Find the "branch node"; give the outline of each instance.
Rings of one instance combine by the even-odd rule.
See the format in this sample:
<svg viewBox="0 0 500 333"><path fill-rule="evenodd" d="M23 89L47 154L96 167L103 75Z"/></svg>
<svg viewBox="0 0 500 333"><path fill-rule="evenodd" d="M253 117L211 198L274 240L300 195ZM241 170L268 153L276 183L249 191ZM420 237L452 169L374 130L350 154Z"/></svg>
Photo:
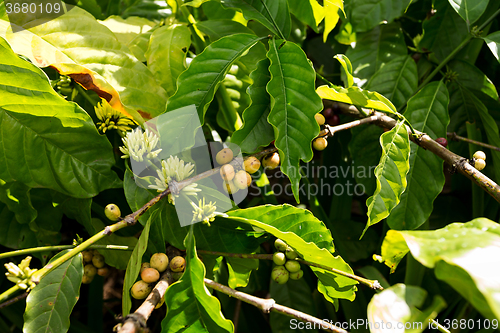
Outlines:
<svg viewBox="0 0 500 333"><path fill-rule="evenodd" d="M273 299L265 299L262 306L262 311L263 309L264 313L270 313L271 309L273 308L276 303L277 302Z"/></svg>
<svg viewBox="0 0 500 333"><path fill-rule="evenodd" d="M124 221L128 224L126 225L133 225L137 222L136 221L131 215L126 216L123 220Z"/></svg>
<svg viewBox="0 0 500 333"><path fill-rule="evenodd" d="M179 195L180 191L179 187L178 182L174 181L176 180L171 180L168 184L168 188L170 189L170 193L173 195Z"/></svg>
<svg viewBox="0 0 500 333"><path fill-rule="evenodd" d="M381 285L378 280L374 280L372 286L371 290L372 289L375 290L379 290L381 291L385 289L381 286Z"/></svg>
<svg viewBox="0 0 500 333"><path fill-rule="evenodd" d="M106 226L104 230L104 234L107 235L113 234L112 233L112 232L110 228L108 227L110 226Z"/></svg>

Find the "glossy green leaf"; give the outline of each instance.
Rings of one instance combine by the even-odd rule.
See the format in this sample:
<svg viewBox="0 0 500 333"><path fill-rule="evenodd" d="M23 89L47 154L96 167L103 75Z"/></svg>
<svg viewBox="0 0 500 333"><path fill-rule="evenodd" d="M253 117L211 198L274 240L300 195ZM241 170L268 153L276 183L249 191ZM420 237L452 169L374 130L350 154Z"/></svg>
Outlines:
<svg viewBox="0 0 500 333"><path fill-rule="evenodd" d="M473 65L465 61L459 60L452 60L447 65L449 69L459 75L456 79L460 84L469 89L478 90L484 93L494 99L498 99L499 98L497 90L495 86L489 78L480 69Z"/></svg>
<svg viewBox="0 0 500 333"><path fill-rule="evenodd" d="M401 260L401 253L409 250L415 259L428 268L433 268L437 278L448 283L467 300L485 317L491 319L500 317L500 287L498 283L498 268L500 264L500 225L485 218L478 218L466 223L453 223L441 229L430 231L398 231L390 230L387 235L382 246L382 255L384 259L397 258ZM392 265L396 265L399 261L395 260Z"/></svg>
<svg viewBox="0 0 500 333"><path fill-rule="evenodd" d="M430 327L431 319L435 319L438 313L446 307L446 303L442 297L438 295L434 297L432 304L424 310L420 310L427 296L427 292L422 288L414 286L409 286L402 284L397 284L384 290L380 293L374 295L368 306L367 310L368 314L367 318L370 323L384 323L384 327L381 325L374 325L369 331L373 333L382 333L387 331L390 325L394 328L401 327L401 323L406 328L401 330L405 332L420 333Z"/></svg>
<svg viewBox="0 0 500 333"><path fill-rule="evenodd" d="M270 43L268 57L271 63L269 70L272 78L267 85L267 90L271 97L271 110L267 120L274 127L275 145L279 152L281 163L281 171L288 176L292 184L292 190L297 203L299 200L299 185L301 176L299 172L300 160L307 162L313 158L311 143L319 132L319 127L313 116L322 109L321 99L314 90L315 73L302 49L297 45L289 41L280 46L281 42L273 39Z"/></svg>
<svg viewBox="0 0 500 333"><path fill-rule="evenodd" d="M291 30L291 21L287 0L221 0L221 2L224 7L234 9L242 12L245 19L258 21L280 38L288 38Z"/></svg>
<svg viewBox="0 0 500 333"><path fill-rule="evenodd" d="M94 90L102 97L107 99L114 108L125 114L130 114L140 121L152 118L164 112L166 99L164 90L157 84L152 74L147 67L134 57L127 48L120 43L109 29L101 24L90 14L78 7L74 7L71 11L45 24L36 26L23 32L22 36L11 31L9 22L0 20L0 35L7 39L15 52L25 56L38 66L43 67L51 66L63 74L68 75L88 89ZM107 52L101 51L104 46ZM61 27L66 27L62 32Z"/></svg>
<svg viewBox="0 0 500 333"><path fill-rule="evenodd" d="M367 31L381 24L393 23L391 22L402 15L413 0L358 0L353 7L350 19L355 31L358 32L362 32Z"/></svg>
<svg viewBox="0 0 500 333"><path fill-rule="evenodd" d="M388 225L393 229L404 230L415 229L424 223L429 217L433 209L433 203L438 194L442 191L445 181L443 170L443 160L427 150L411 142L411 151L409 161L410 168L406 177L407 183L406 191L402 194L400 203L393 210L387 220ZM432 138L446 137L446 130L449 122L448 109L449 97L447 88L442 81L436 81L427 85L408 101L408 105L405 116L415 129L426 133Z"/></svg>
<svg viewBox="0 0 500 333"><path fill-rule="evenodd" d="M324 17L324 11L322 7L318 4L317 0L306 0L308 1L300 0L288 0L288 4L290 9L290 12L302 22L306 24L310 27L316 32L318 32L318 25Z"/></svg>
<svg viewBox="0 0 500 333"><path fill-rule="evenodd" d="M30 192L31 188L19 182L11 182L7 183L0 179L0 201L6 204L10 211L15 213L16 219L19 223L24 224L34 221L37 216L37 211L33 206L31 201Z"/></svg>
<svg viewBox="0 0 500 333"><path fill-rule="evenodd" d="M251 259L231 257L226 258L229 274L228 283L229 287L234 289L240 287L246 287L249 282L251 272L259 268L259 259Z"/></svg>
<svg viewBox="0 0 500 333"><path fill-rule="evenodd" d="M270 80L269 68L270 62L267 58L260 61L256 67L258 68L249 75L253 82L247 90L251 100L251 105L244 111L242 116L244 123L242 127L232 134L231 142L236 144L246 153L252 153L262 146L267 146L274 138L272 125L267 121L270 110L270 97L266 89L267 84Z"/></svg>
<svg viewBox="0 0 500 333"><path fill-rule="evenodd" d="M374 74L367 84L366 89L374 90L391 100L397 109L401 108L413 94L417 91L418 85L418 72L416 63L411 56L402 56L392 60Z"/></svg>
<svg viewBox="0 0 500 333"><path fill-rule="evenodd" d="M334 256L330 253L333 251L331 234L327 228L308 211L287 205L278 206L267 205L231 211L227 213L229 217L249 224L257 230L263 230L284 241L296 251L304 260L334 268L347 272L352 272L351 268L344 261L340 256ZM354 292L356 281L347 278L322 269L310 266L319 279L318 288L330 302L337 298L341 298L353 300L355 296Z"/></svg>
<svg viewBox="0 0 500 333"><path fill-rule="evenodd" d="M379 93L366 90L353 86L347 89L339 86L330 86L324 85L317 88L316 91L321 98L345 103L367 108L374 109L391 113L397 113L397 110L393 104L385 97Z"/></svg>
<svg viewBox="0 0 500 333"><path fill-rule="evenodd" d="M325 25L323 33L323 42L327 42L326 41L330 32L334 29L338 22L340 17L339 14L339 10L343 12L343 0L324 0L323 3L324 13ZM345 17L345 12L344 15Z"/></svg>
<svg viewBox="0 0 500 333"><path fill-rule="evenodd" d="M193 227L192 225L186 239L186 268L185 272L180 280L168 288L165 297L166 304L168 309L166 317L162 320L162 332L177 332L182 331L205 332L233 332L234 328L233 323L224 317L221 311L221 306L217 298L210 294L204 284L204 280L206 272L205 267L197 255Z"/></svg>
<svg viewBox="0 0 500 333"><path fill-rule="evenodd" d="M151 225L153 219L156 221L155 215L153 213L147 221L136 245L128 262L127 266L123 285L122 298L122 312L124 316L129 315L132 304L130 290L134 283L135 283L140 272L140 268L142 263L142 257L146 250L148 245L149 233Z"/></svg>
<svg viewBox="0 0 500 333"><path fill-rule="evenodd" d="M340 29L339 33L335 36L335 38L340 44L349 45L356 42L357 38L357 34L353 30L353 28L350 22L346 21L344 21L341 26Z"/></svg>
<svg viewBox="0 0 500 333"><path fill-rule="evenodd" d="M249 34L236 34L230 36L224 37L210 44L203 52L193 59L188 69L180 75L177 82L178 88L175 94L168 100L167 107L167 111L171 111L186 106L194 104L196 107L201 121L203 122L205 112L213 98L218 86L230 69L233 63L260 40L260 38Z"/></svg>
<svg viewBox="0 0 500 333"><path fill-rule="evenodd" d="M409 170L409 163L410 147L408 134L405 123L399 120L395 127L381 136L380 141L382 148L382 155L380 161L375 170L375 175L377 179L377 186L374 194L366 202L368 209L367 213L368 219L363 235L368 227L379 222L388 216L394 208L399 204L402 194L405 190L407 185L406 176Z"/></svg>
<svg viewBox="0 0 500 333"><path fill-rule="evenodd" d="M168 96L173 96L177 88L176 81L179 76L186 68L185 62L186 58L186 54L191 44L191 34L187 26L178 24L168 26L164 26L154 31L151 36L149 43L149 47L145 55L147 60L148 67L154 75L157 81L165 90Z"/></svg>
<svg viewBox="0 0 500 333"><path fill-rule="evenodd" d="M468 27L469 27L479 19L486 9L487 5L488 7L489 0L448 0L451 6L465 21Z"/></svg>
<svg viewBox="0 0 500 333"><path fill-rule="evenodd" d="M79 292L83 274L83 261L80 253L65 262L43 277L40 282L29 294L27 298L26 310L24 314L24 324L23 331L32 333L45 332L59 332L63 333L68 331L70 324L70 315L72 310L79 298ZM64 251L52 258L51 262L62 255L68 251Z"/></svg>
<svg viewBox="0 0 500 333"><path fill-rule="evenodd" d="M99 135L91 118L78 105L63 99L53 90L44 73L32 64L19 58L10 48L4 39L0 38L0 57L2 61L0 68L0 86L4 87L0 92L0 137L5 138L0 149L0 178L7 182L16 181L23 183L30 187L46 187L76 197L85 198L94 196L106 189L120 186L120 182L115 173L111 171L111 167L115 162L110 143L105 137Z"/></svg>
<svg viewBox="0 0 500 333"><path fill-rule="evenodd" d="M342 66L344 70L344 73L347 79L347 84L345 84L346 88L350 88L353 84L352 65L350 61L345 55L341 54L334 55L334 59L338 60Z"/></svg>
<svg viewBox="0 0 500 333"><path fill-rule="evenodd" d="M360 87L366 83L376 71L380 69L383 65L400 56L407 55L407 49L404 38L404 35L398 24L393 23L386 25L380 25L369 31L364 33L358 33L356 45L354 48L349 48L345 54L351 61L353 69L353 74L355 78L355 84Z"/></svg>
<svg viewBox="0 0 500 333"><path fill-rule="evenodd" d="M495 58L499 61L500 61L500 31L496 31L483 38L490 49Z"/></svg>
<svg viewBox="0 0 500 333"><path fill-rule="evenodd" d="M15 213L9 210L9 208L4 204L0 202L0 219L3 223L0 223L0 244L11 249L18 249L34 247L38 245L36 235L30 228L28 224L21 224L16 220Z"/></svg>

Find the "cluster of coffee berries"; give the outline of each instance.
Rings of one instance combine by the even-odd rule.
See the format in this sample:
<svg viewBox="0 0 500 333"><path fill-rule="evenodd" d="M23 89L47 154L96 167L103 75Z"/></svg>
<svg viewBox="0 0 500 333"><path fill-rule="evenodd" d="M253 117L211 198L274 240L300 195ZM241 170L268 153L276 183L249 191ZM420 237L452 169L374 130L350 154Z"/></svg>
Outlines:
<svg viewBox="0 0 500 333"><path fill-rule="evenodd" d="M285 284L289 279L296 280L302 278L303 274L300 264L297 260L298 256L296 252L281 239L277 239L275 242L275 246L278 251L273 255L273 262L277 265L273 269L271 275L272 280L273 280L279 284Z"/></svg>
<svg viewBox="0 0 500 333"><path fill-rule="evenodd" d="M336 126L340 124L340 120L339 116L335 113L334 109L329 107L323 110L323 115L327 124L331 126ZM335 104L335 107L336 105L338 110L338 104Z"/></svg>
<svg viewBox="0 0 500 333"><path fill-rule="evenodd" d="M245 167L247 162L243 162L243 166L241 166L241 162L231 164L231 161L233 161L233 151L229 148L224 148L217 153L216 158L217 163L221 165L220 170L220 175L223 181L223 189L229 194L234 194L241 189L246 189L251 185L252 179L249 172L247 172ZM260 167L260 162L256 159L259 165L256 170Z"/></svg>
<svg viewBox="0 0 500 333"><path fill-rule="evenodd" d="M325 137L317 137L313 142L313 148L316 150L321 151L325 149L327 147L328 143ZM325 123L325 117L321 114L319 113L315 115L315 119L319 126L326 124Z"/></svg>
<svg viewBox="0 0 500 333"><path fill-rule="evenodd" d="M175 280L179 279L185 268L185 259L181 256L176 256L169 260L168 256L164 253L154 253L151 257L149 262L143 262L141 266L140 273L141 280L135 282L131 289L131 294L134 299L145 299L153 289L154 285L160 278L160 274L169 268L173 272L172 275Z"/></svg>
<svg viewBox="0 0 500 333"><path fill-rule="evenodd" d="M486 165L486 161L485 163L486 158L486 154L482 151L476 151L473 156L473 164L476 169L479 170L479 171L484 169Z"/></svg>
<svg viewBox="0 0 500 333"><path fill-rule="evenodd" d="M91 283L95 275L106 276L109 274L109 268L106 266L104 257L100 253L95 250L87 250L82 252L83 259L84 265L84 272L82 280L82 284L87 284Z"/></svg>

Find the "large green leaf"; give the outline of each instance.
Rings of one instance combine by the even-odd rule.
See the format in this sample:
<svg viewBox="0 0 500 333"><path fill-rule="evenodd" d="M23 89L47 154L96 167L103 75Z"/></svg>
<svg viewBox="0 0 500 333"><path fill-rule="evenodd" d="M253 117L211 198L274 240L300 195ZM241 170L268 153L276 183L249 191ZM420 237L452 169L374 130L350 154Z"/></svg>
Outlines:
<svg viewBox="0 0 500 333"><path fill-rule="evenodd" d="M375 90L389 99L395 106L398 109L404 105L411 96L417 91L418 83L418 76L417 65L411 56L402 56L392 60L374 74L367 84L366 89Z"/></svg>
<svg viewBox="0 0 500 333"><path fill-rule="evenodd" d="M245 110L242 116L244 121L243 127L232 134L231 142L236 144L246 153L252 153L262 146L266 146L274 139L273 130L267 119L270 111L270 97L266 89L266 87L270 79L269 67L270 63L267 58L260 61L257 66L256 70L251 73L250 78L254 81L247 90L251 100L251 105Z"/></svg>
<svg viewBox="0 0 500 333"><path fill-rule="evenodd" d="M168 100L167 107L167 111L172 111L179 108L194 104L196 107L201 120L203 123L204 115L220 83L229 71L233 63L260 40L260 38L249 34L237 34L224 37L212 43L199 55L193 59L188 69L180 75L177 82L178 88L175 94Z"/></svg>
<svg viewBox="0 0 500 333"><path fill-rule="evenodd" d="M311 142L319 134L319 127L313 116L322 109L321 100L314 89L315 73L302 49L291 41L280 45L281 42L273 39L270 43L268 57L271 63L269 70L272 78L267 85L267 90L271 97L271 109L268 120L274 128L275 136L275 145L279 152L281 161L281 171L289 177L292 184L292 189L295 199L299 202L299 185L301 176L299 172L300 160L307 162L311 160L313 156Z"/></svg>
<svg viewBox="0 0 500 333"><path fill-rule="evenodd" d="M393 210L387 220L388 225L394 229L415 229L425 222L429 217L433 209L433 201L442 190L445 180L443 169L443 160L427 150L412 142L409 161L410 169L406 177L407 181L407 187L401 198L401 202ZM447 89L443 81L436 81L427 85L408 101L408 106L405 116L415 129L427 133L431 138L446 137L446 130L449 122L448 109L449 98Z"/></svg>
<svg viewBox="0 0 500 333"><path fill-rule="evenodd" d="M38 243L35 232L31 230L28 224L21 224L16 220L15 213L9 210L9 208L4 204L0 202L0 219L3 223L0 223L0 244L11 249L20 249L34 247L38 245Z"/></svg>
<svg viewBox="0 0 500 333"><path fill-rule="evenodd" d="M185 272L179 281L168 288L165 296L166 304L168 309L166 317L162 320L162 332L168 333L173 332L187 331L198 332L233 332L234 328L233 323L224 317L221 311L221 306L217 298L211 295L205 286L204 281L206 272L205 267L197 255L193 227L192 225L186 239L186 268Z"/></svg>
<svg viewBox="0 0 500 333"><path fill-rule="evenodd" d="M21 34L11 32L10 23L0 19L0 35L7 39L16 53L26 56L35 64L40 67L52 66L62 74L68 75L88 89L96 91L100 96L107 99L114 108L126 114L130 114L140 121L152 118L164 112L166 99L164 90L157 84L152 74L145 65L135 58L125 46L118 41L113 33L106 27L98 23L94 17L79 7L75 7L63 15L48 22L28 29Z"/></svg>
<svg viewBox="0 0 500 333"><path fill-rule="evenodd" d="M386 25L380 25L369 31L364 33L357 33L357 39L356 46L347 50L346 55L351 61L353 69L353 75L356 77L355 84L360 87L371 78L371 76L385 64L394 59L400 56L407 55L407 49L404 38L404 35L398 24L393 23Z"/></svg>
<svg viewBox="0 0 500 333"><path fill-rule="evenodd" d="M69 329L70 323L70 314L79 297L79 291L83 274L83 261L80 253L65 262L43 277L40 282L29 294L27 299L26 310L24 314L24 324L23 331L32 333L45 332L57 332L64 333ZM61 256L68 251L64 251L53 257L51 261Z"/></svg>
<svg viewBox="0 0 500 333"><path fill-rule="evenodd" d="M396 284L378 294L374 295L367 308L367 317L369 322L376 324L370 329L370 333L382 333L387 331L390 325L394 328L405 327L404 332L418 333L422 332L428 328L431 322L430 320L435 318L439 312L445 308L446 304L441 296L435 296L432 303L429 307L422 311L420 309L424 303L427 293L424 289L414 286L409 286L402 284ZM374 323L383 323L384 327Z"/></svg>
<svg viewBox="0 0 500 333"><path fill-rule="evenodd" d="M391 23L396 18L400 17L405 11L412 1L413 0L358 0L352 3L354 3L350 19L355 31L358 32L362 32L367 31L382 23Z"/></svg>
<svg viewBox="0 0 500 333"><path fill-rule="evenodd" d="M437 278L448 283L467 300L484 316L489 319L500 318L500 286L498 282L498 268L500 264L500 225L485 218L479 218L466 223L453 223L444 228L432 231L399 231L389 230L382 246L382 255L385 260L389 260L388 264L395 267L407 252L411 251L412 256L423 265L429 268L434 268Z"/></svg>
<svg viewBox="0 0 500 333"><path fill-rule="evenodd" d="M263 24L268 29L281 38L288 38L291 30L291 21L287 0L220 0L224 7L235 9L242 12L246 20L256 20Z"/></svg>
<svg viewBox="0 0 500 333"><path fill-rule="evenodd" d="M330 253L333 251L331 235L328 229L308 211L287 205L279 206L266 205L251 208L231 211L227 213L230 218L247 223L258 230L263 230L283 240L297 252L304 260L340 270L346 272L353 272L340 256L334 256ZM354 292L357 282L345 277L337 275L330 271L311 266L311 268L318 277L318 289L330 302L334 302L336 298L341 298L353 300L355 296Z"/></svg>
<svg viewBox="0 0 500 333"><path fill-rule="evenodd" d="M500 60L500 31L496 31L483 38L487 44L490 49L492 53L499 62Z"/></svg>
<svg viewBox="0 0 500 333"><path fill-rule="evenodd" d="M367 213L368 219L363 235L368 227L379 222L388 216L393 209L399 204L402 193L405 191L407 183L406 176L409 170L409 163L410 147L408 133L404 121L398 121L395 127L381 136L380 141L383 151L380 161L375 170L377 186L374 194L366 202L368 209Z"/></svg>
<svg viewBox="0 0 500 333"><path fill-rule="evenodd" d="M33 222L37 216L37 211L33 206L31 201L30 192L31 188L19 182L11 182L7 183L0 179L0 201L6 204L9 209L16 214L16 219L19 223L23 224Z"/></svg>
<svg viewBox="0 0 500 333"><path fill-rule="evenodd" d="M488 7L489 0L448 0L451 6L465 21L468 27L469 27L479 19L486 9L487 5Z"/></svg>
<svg viewBox="0 0 500 333"><path fill-rule="evenodd" d="M78 105L63 99L53 90L45 74L35 66L19 58L11 49L4 39L0 37L0 57L2 61L0 68L0 127L0 135L3 139L0 151L0 178L7 182L16 181L23 183L30 187L46 187L76 197L85 198L94 196L106 189L120 186L120 182L115 173L111 171L111 167L115 162L111 146L106 137L99 135L92 120Z"/></svg>
<svg viewBox="0 0 500 333"><path fill-rule="evenodd" d="M173 96L177 88L176 83L177 78L186 68L185 62L187 50L191 44L191 35L187 26L179 24L167 26L159 28L152 33L149 43L149 47L145 55L147 60L148 67L154 75L159 84L164 88L168 96Z"/></svg>
<svg viewBox="0 0 500 333"><path fill-rule="evenodd" d="M467 62L460 60L453 60L447 64L449 69L459 75L456 79L460 84L469 89L478 90L489 96L494 99L498 99L499 98L497 90L495 86L488 77L480 69L473 65Z"/></svg>

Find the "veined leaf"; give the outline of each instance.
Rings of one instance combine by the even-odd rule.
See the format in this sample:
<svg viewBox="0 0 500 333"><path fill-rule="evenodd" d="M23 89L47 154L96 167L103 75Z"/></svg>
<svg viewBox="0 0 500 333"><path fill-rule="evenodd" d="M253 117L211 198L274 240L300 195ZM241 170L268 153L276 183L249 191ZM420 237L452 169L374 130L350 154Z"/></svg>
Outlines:
<svg viewBox="0 0 500 333"><path fill-rule="evenodd" d="M433 268L437 278L448 283L467 300L485 317L491 319L500 317L500 286L498 282L498 268L500 264L500 225L485 218L479 218L466 223L452 223L441 229L430 231L401 231L389 230L382 246L382 255L385 260L391 260L391 266L396 266L406 253L410 250L413 257L423 265L429 268Z"/></svg>
<svg viewBox="0 0 500 333"><path fill-rule="evenodd" d="M280 155L282 172L288 176L292 184L292 189L295 199L299 202L299 185L301 176L299 172L300 160L307 162L311 160L313 155L311 146L311 142L319 134L319 127L313 116L322 109L321 99L314 90L315 73L302 49L297 45L289 41L279 47L280 42L273 39L270 43L268 57L271 63L269 70L271 74L271 79L267 85L267 90L271 97L271 109L268 119L270 124L274 127L275 137L275 143Z"/></svg>
<svg viewBox="0 0 500 333"><path fill-rule="evenodd" d="M345 14L343 7L343 0L324 0L323 3L325 23L325 26L323 34L323 42L327 42L326 41L330 32L334 29L337 24L340 17L339 14L339 9Z"/></svg>
<svg viewBox="0 0 500 333"><path fill-rule="evenodd" d="M341 54L338 54L334 56L335 59L339 61L343 68L346 76L347 80L346 88L352 87L353 83L352 66L350 61L345 55Z"/></svg>
<svg viewBox="0 0 500 333"><path fill-rule="evenodd" d="M24 324L23 331L32 333L45 332L67 332L70 325L70 315L73 308L79 298L79 292L83 274L83 264L82 255L78 254L65 262L44 276L36 287L28 294L26 308L24 315ZM51 259L50 263L64 254L67 250L60 253Z"/></svg>
<svg viewBox="0 0 500 333"><path fill-rule="evenodd" d="M407 48L405 42L403 33L397 23L378 26L367 32L357 34L357 40L354 48L350 48L346 51L346 55L351 61L353 69L353 74L355 78L355 84L360 87L366 83L376 71L380 69L383 65L400 56L407 55Z"/></svg>
<svg viewBox="0 0 500 333"><path fill-rule="evenodd" d="M382 148L382 156L378 165L375 170L377 186L374 195L367 199L367 210L368 220L363 235L369 227L379 222L388 216L394 208L399 204L402 193L405 191L407 183L406 176L409 170L409 163L410 147L408 133L404 121L398 121L395 127L381 136L380 141Z"/></svg>
<svg viewBox="0 0 500 333"><path fill-rule="evenodd" d="M19 33L12 33L10 23L0 19L0 35L7 39L15 52L28 58L39 67L52 66L62 74L68 75L87 89L93 90L99 95L107 100L114 108L127 115L131 115L137 120L141 122L145 119L150 119L164 112L166 99L164 90L157 84L151 72L122 45L108 28L98 23L94 17L79 7L74 7L72 10L57 18Z"/></svg>
<svg viewBox="0 0 500 333"><path fill-rule="evenodd" d="M165 297L166 304L168 309L166 317L162 320L162 332L178 332L182 331L209 332L233 332L234 328L233 323L224 317L221 311L221 306L217 298L211 295L205 285L204 280L206 272L205 267L197 255L196 251L194 234L192 225L186 239L186 269L180 280L168 288Z"/></svg>
<svg viewBox="0 0 500 333"><path fill-rule="evenodd" d="M428 219L433 209L433 201L442 190L445 180L443 169L443 160L432 153L411 142L411 150L409 161L410 168L406 177L407 181L407 188L401 197L401 201L392 211L387 220L388 225L393 229L416 229ZM446 130L449 122L448 109L449 98L447 89L443 81L436 81L427 85L408 101L408 106L405 116L415 129L427 133L431 138L446 137Z"/></svg>
<svg viewBox="0 0 500 333"><path fill-rule="evenodd" d="M306 24L312 28L316 32L318 32L318 25L324 17L324 11L322 6L315 0L306 0L308 1L300 0L287 0L290 8L290 12L302 22Z"/></svg>
<svg viewBox="0 0 500 333"><path fill-rule="evenodd" d="M202 123L207 109L214 96L216 89L229 71L233 63L261 39L255 35L245 34L236 34L230 36L224 37L212 43L199 55L193 59L188 69L179 76L177 83L178 88L175 94L168 100L167 107L167 112L186 106L194 104L196 107Z"/></svg>
<svg viewBox="0 0 500 333"><path fill-rule="evenodd" d="M491 81L480 69L473 65L468 62L460 60L453 60L448 63L449 69L459 75L456 79L460 84L469 89L474 90L478 90L489 96L494 99L498 99L499 98L497 90L495 86Z"/></svg>
<svg viewBox="0 0 500 333"><path fill-rule="evenodd" d="M374 109L391 113L397 113L397 109L395 107L388 99L376 92L373 92L353 86L347 89L339 86L334 86L332 87L324 85L317 88L316 91L321 98L345 103L367 108Z"/></svg>
<svg viewBox="0 0 500 333"><path fill-rule="evenodd" d="M64 100L53 90L44 73L34 65L19 58L12 50L4 39L0 37L0 57L2 61L0 68L0 127L0 137L10 139L2 141L0 152L0 179L7 182L16 181L21 182L30 187L41 187L50 188L74 197L85 198L92 197L106 189L120 186L121 182L111 168L115 162L110 143L105 137L99 135L90 117L77 104Z"/></svg>
<svg viewBox="0 0 500 333"><path fill-rule="evenodd" d="M383 23L385 24L390 23L396 18L400 17L405 11L410 4L412 0L357 0L351 14L351 22L356 32L362 32L367 31Z"/></svg>
<svg viewBox="0 0 500 333"><path fill-rule="evenodd" d="M242 127L234 133L230 141L236 144L246 153L253 153L261 146L266 146L274 139L273 128L267 119L270 111L270 97L266 89L267 84L270 80L269 68L270 62L267 58L260 61L257 66L256 70L249 75L253 82L248 89L248 94L251 100L251 105L244 111L242 116L244 123Z"/></svg>
<svg viewBox="0 0 500 333"><path fill-rule="evenodd" d="M154 75L157 81L165 90L168 96L173 96L177 88L176 81L179 75L185 70L186 66L185 62L187 50L191 44L191 35L187 26L178 24L168 26L164 26L154 31L151 36L149 43L149 47L145 55L147 60L148 67Z"/></svg>
<svg viewBox="0 0 500 333"><path fill-rule="evenodd" d="M10 211L14 212L16 216L16 220L21 224L25 224L34 221L37 216L37 211L33 206L31 201L30 192L31 188L19 182L11 182L7 183L0 179L0 201L6 204Z"/></svg>
<svg viewBox="0 0 500 333"><path fill-rule="evenodd" d="M259 260L255 259L239 258L227 257L226 259L228 267L229 274L228 283L229 287L234 289L240 287L246 287L249 281L251 272L259 268Z"/></svg>
<svg viewBox="0 0 500 333"><path fill-rule="evenodd" d="M246 20L257 20L280 38L287 39L291 31L291 21L287 0L221 0L221 2L224 7L234 9L242 12Z"/></svg>
<svg viewBox="0 0 500 333"><path fill-rule="evenodd" d="M484 12L488 6L489 0L449 0L450 4L453 8L465 21L470 31L470 26L478 20Z"/></svg>
<svg viewBox="0 0 500 333"><path fill-rule="evenodd" d="M365 89L372 89L376 91L389 99L398 109L407 102L408 99L417 91L418 85L418 74L417 65L411 56L402 56L392 60L374 74L368 83Z"/></svg>
<svg viewBox="0 0 500 333"><path fill-rule="evenodd" d="M487 44L490 49L492 53L499 62L500 60L500 31L495 31L497 32L492 33L487 36L483 38Z"/></svg>

